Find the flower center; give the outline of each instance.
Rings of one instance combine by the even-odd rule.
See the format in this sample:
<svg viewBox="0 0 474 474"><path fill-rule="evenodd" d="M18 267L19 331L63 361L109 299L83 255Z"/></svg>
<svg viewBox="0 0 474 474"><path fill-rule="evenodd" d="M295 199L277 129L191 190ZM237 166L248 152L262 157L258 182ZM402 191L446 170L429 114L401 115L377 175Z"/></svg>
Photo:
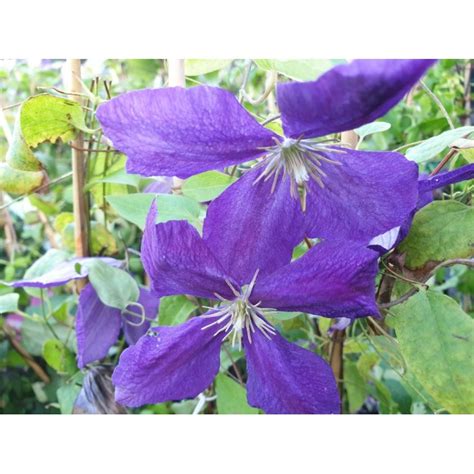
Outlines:
<svg viewBox="0 0 474 474"><path fill-rule="evenodd" d="M216 293L216 297L222 302L217 308L209 308L214 312L201 317L216 319L211 323L201 328L204 330L216 326L220 326L213 336L217 336L224 333L223 341L229 337L233 346L238 346L240 350L242 346L242 333L245 328L249 342L252 343L252 335L257 330L261 331L263 335L269 339L276 333L275 329L265 321L263 311L259 308L260 302L254 304L249 301L250 296L256 281L258 269L250 284L243 287L239 291L235 289L231 282L226 280L227 284L236 298L229 300Z"/></svg>
<svg viewBox="0 0 474 474"><path fill-rule="evenodd" d="M275 189L279 176L284 175L290 177L290 190L291 196L295 198L299 196L298 189L301 188L303 192L302 206L304 207L307 185L310 179L315 180L322 189L324 186L323 178L327 176L322 167L323 163L338 165L342 164L338 161L327 157L326 152L339 153L344 151L330 146L336 142L330 140L320 141L316 141L312 139L299 139L285 138L281 141L274 137L275 145L264 149L268 152L262 161L256 167L266 167L260 175L255 181L254 184L261 180L267 181L273 179L271 190L272 194Z"/></svg>

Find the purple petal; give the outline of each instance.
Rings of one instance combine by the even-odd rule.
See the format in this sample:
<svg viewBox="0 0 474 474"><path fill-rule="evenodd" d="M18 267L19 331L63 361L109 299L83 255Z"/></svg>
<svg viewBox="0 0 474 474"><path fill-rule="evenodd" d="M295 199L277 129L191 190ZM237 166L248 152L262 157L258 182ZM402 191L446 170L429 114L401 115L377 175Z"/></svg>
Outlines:
<svg viewBox="0 0 474 474"><path fill-rule="evenodd" d="M29 279L21 280L9 283L10 286L17 287L26 287L47 288L64 285L65 284L72 280L83 278L88 275L88 271L87 264L94 260L99 259L112 266L119 268L123 263L122 261L107 257L90 257L86 258L77 258L59 263L54 269L40 276ZM76 268L79 264L80 268L80 272L77 272Z"/></svg>
<svg viewBox="0 0 474 474"><path fill-rule="evenodd" d="M378 268L377 263L378 253L350 242L327 241L318 244L301 257L288 265L279 269L272 274L257 280L252 296L252 301L256 302L261 301L262 308L272 308L284 311L300 311L322 316L337 318L341 317L354 318L372 315L379 315L375 299L375 278Z"/></svg>
<svg viewBox="0 0 474 474"><path fill-rule="evenodd" d="M340 162L340 165L322 162L321 167L327 176L322 178L324 189L314 181L310 181L307 199L307 210L308 236L313 237L358 241L366 245L374 237L402 224L415 209L418 197L418 169L416 164L397 153L387 152L366 152L339 148L344 151L324 153L327 157Z"/></svg>
<svg viewBox="0 0 474 474"><path fill-rule="evenodd" d="M283 128L286 136L296 138L303 136L307 138L316 137L357 128L382 116L400 101L435 61L431 60L355 60L348 64L336 66L315 81L309 82L291 82L277 85L277 98L282 117Z"/></svg>
<svg viewBox="0 0 474 474"><path fill-rule="evenodd" d="M204 86L198 86L187 89L178 88L150 89L126 93L109 101L98 108L97 115L106 136L111 139L115 147L128 156L127 171L147 176L177 176L184 178L207 170L218 169L250 160L262 154L261 147L272 145L273 132L263 127L242 107L231 93L219 88Z"/></svg>
<svg viewBox="0 0 474 474"><path fill-rule="evenodd" d="M253 183L262 171L262 168L250 170L209 205L204 225L203 238L224 267L241 285L250 282L258 268L261 274L270 272L290 262L293 249L304 237L304 220L299 201L291 197L288 177L284 177L271 194L272 180Z"/></svg>
<svg viewBox="0 0 474 474"><path fill-rule="evenodd" d="M350 318L346 318L342 317L344 318L336 318L334 323L330 326L327 332L328 336L332 336L336 330L339 331L344 330L353 322Z"/></svg>
<svg viewBox="0 0 474 474"><path fill-rule="evenodd" d="M248 380L247 385L247 395L249 404L259 408L270 414L331 414L340 412L340 402L336 382L330 366L319 356L286 340L278 334L272 336L270 341L258 330L252 335L252 343L245 335L244 342L247 361Z"/></svg>
<svg viewBox="0 0 474 474"><path fill-rule="evenodd" d="M154 328L135 345L130 347L123 352L113 375L113 382L116 388L116 400L127 406L139 406L150 403L159 403L172 400L179 400L187 398L193 398L207 388L212 382L219 369L220 363L220 349L222 341L222 336L214 337L215 328L201 329L209 323L208 319L196 317L183 324L176 326Z"/></svg>
<svg viewBox="0 0 474 474"><path fill-rule="evenodd" d="M87 284L81 292L79 297L79 301L76 319L76 328L78 355L78 367L82 368L89 363L106 357L110 348L118 339L121 326L121 311L117 309L106 306L100 300L95 290L91 284Z"/></svg>
<svg viewBox="0 0 474 474"><path fill-rule="evenodd" d="M150 193L171 194L172 190L173 182L173 177L160 177L150 183L144 188L143 193Z"/></svg>
<svg viewBox="0 0 474 474"><path fill-rule="evenodd" d="M136 324L140 322L139 318L125 313L122 317L123 328L126 341L130 345L135 344L141 336L142 336L147 332L151 324L150 318L152 320L156 318L159 306L159 298L147 289L140 288L140 295L138 301L144 307L146 319L143 323L137 326ZM137 308L133 305L129 308L133 311L137 312Z"/></svg>
<svg viewBox="0 0 474 474"><path fill-rule="evenodd" d="M155 224L157 212L155 201L150 208L143 237L141 251L143 265L152 282L153 290L160 296L180 294L187 294L207 298L215 298L215 291L223 296L231 295L230 290L225 280L230 279L207 245L202 239L195 228L185 221L169 221L165 223Z"/></svg>
<svg viewBox="0 0 474 474"><path fill-rule="evenodd" d="M420 175L419 184L419 195L416 208L400 227L397 237L394 241L389 241L382 243L377 239L377 245L371 247L382 254L395 247L408 235L414 217L416 212L433 201L433 191L438 188L457 183L466 180L474 179L474 164L470 164L454 170L443 173L433 177L426 175Z"/></svg>
<svg viewBox="0 0 474 474"><path fill-rule="evenodd" d="M420 192L424 192L431 191L435 189L443 187L450 184L454 184L462 181L474 179L474 164L468 164L470 165L463 166L457 169L440 174L420 181L419 185L420 189Z"/></svg>

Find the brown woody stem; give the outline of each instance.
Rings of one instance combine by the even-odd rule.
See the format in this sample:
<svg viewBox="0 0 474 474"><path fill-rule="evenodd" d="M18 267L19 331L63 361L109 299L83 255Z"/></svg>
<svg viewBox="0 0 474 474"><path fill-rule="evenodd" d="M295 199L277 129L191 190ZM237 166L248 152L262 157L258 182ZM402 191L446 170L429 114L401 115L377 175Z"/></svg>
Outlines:
<svg viewBox="0 0 474 474"><path fill-rule="evenodd" d="M73 201L75 240L75 252L78 257L85 257L89 255L89 241L88 237L89 217L88 205L84 188L86 181L86 173L83 136L80 131L72 143ZM69 62L71 77L71 91L80 103L81 97L76 95L82 92L81 76L81 64L80 59L71 59ZM77 286L79 291L85 286L85 280L80 280Z"/></svg>

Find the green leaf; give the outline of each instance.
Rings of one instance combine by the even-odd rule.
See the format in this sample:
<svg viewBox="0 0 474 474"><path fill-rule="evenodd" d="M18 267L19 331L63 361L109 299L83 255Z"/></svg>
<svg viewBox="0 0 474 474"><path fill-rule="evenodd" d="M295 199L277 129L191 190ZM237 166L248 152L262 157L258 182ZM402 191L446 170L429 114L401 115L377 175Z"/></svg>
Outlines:
<svg viewBox="0 0 474 474"><path fill-rule="evenodd" d="M421 267L431 261L437 262L453 258L467 258L474 255L474 208L453 200L433 202L416 213L410 233L400 246L400 251L406 253L405 265L409 268L413 269Z"/></svg>
<svg viewBox="0 0 474 474"><path fill-rule="evenodd" d="M391 124L387 122L378 121L376 122L370 123L362 126L354 130L359 137L361 142L366 136L373 134L383 132L391 128Z"/></svg>
<svg viewBox="0 0 474 474"><path fill-rule="evenodd" d="M61 250L54 249L50 249L30 266L24 274L23 279L31 279L39 277L52 270L59 264L63 262L69 258L69 254ZM24 287L24 289L30 296L39 297L41 294L41 290L37 288Z"/></svg>
<svg viewBox="0 0 474 474"><path fill-rule="evenodd" d="M450 146L455 149L458 150L469 163L474 163L474 140L461 138L454 141Z"/></svg>
<svg viewBox="0 0 474 474"><path fill-rule="evenodd" d="M127 73L126 77L134 83L144 84L141 87L152 82L156 76L159 70L160 65L159 60L153 59L129 59L124 61Z"/></svg>
<svg viewBox="0 0 474 474"><path fill-rule="evenodd" d="M85 186L85 190L88 190L94 186L101 183L121 184L126 185L133 186L137 188L142 178L139 175L127 173L124 169L119 169L109 174L104 177L94 179L88 182L89 183Z"/></svg>
<svg viewBox="0 0 474 474"><path fill-rule="evenodd" d="M366 382L359 372L356 364L351 361L346 361L344 367L344 383L347 393L349 405L349 412L354 413L358 411L361 407L368 395L368 391Z"/></svg>
<svg viewBox="0 0 474 474"><path fill-rule="evenodd" d="M186 220L200 230L201 224L200 218L203 213L203 209L198 202L186 196L162 194L157 195L150 193L135 193L137 194L107 196L107 200L117 213L123 218L133 223L143 230L145 226L146 218L152 202L156 196L157 201L158 217L157 222L165 222L171 220Z"/></svg>
<svg viewBox="0 0 474 474"><path fill-rule="evenodd" d="M204 213L203 207L196 201L186 196L173 195L169 194L157 194L157 204L158 214L157 223L166 222L172 220L185 220L194 226L199 230L202 224L200 220Z"/></svg>
<svg viewBox="0 0 474 474"><path fill-rule="evenodd" d="M182 194L200 202L205 202L213 200L218 196L230 185L238 179L229 175L215 171L209 171L191 177L185 180L182 186Z"/></svg>
<svg viewBox="0 0 474 474"><path fill-rule="evenodd" d="M474 413L474 366L473 362L474 322L460 307L458 303L444 294L433 291L421 291L403 303L394 307L387 321L396 331L401 351L409 368L430 395L444 408L453 413Z"/></svg>
<svg viewBox="0 0 474 474"><path fill-rule="evenodd" d="M76 384L71 382L61 386L57 389L56 393L58 400L60 408L62 414L72 414L74 407L75 401L81 390L80 386Z"/></svg>
<svg viewBox="0 0 474 474"><path fill-rule="evenodd" d="M0 163L0 191L4 191L8 193L17 195L26 194L36 189L42 185L46 175L43 171L33 171L19 170L14 168L7 163Z"/></svg>
<svg viewBox="0 0 474 474"><path fill-rule="evenodd" d="M39 144L46 141L54 142L59 139L65 142L72 140L75 137L78 130L89 132L90 130L86 127L82 108L78 102L69 100L46 94L32 97L24 102L21 109L21 129L26 142L29 146L34 148Z"/></svg>
<svg viewBox="0 0 474 474"><path fill-rule="evenodd" d="M236 382L229 377L221 373L215 378L215 385L217 397L217 409L219 414L258 414L259 410L248 405L246 394L246 390Z"/></svg>
<svg viewBox="0 0 474 474"><path fill-rule="evenodd" d="M8 294L0 295L0 314L14 312L18 310L18 306L19 294L15 293L10 293Z"/></svg>
<svg viewBox="0 0 474 474"><path fill-rule="evenodd" d="M159 322L160 326L173 326L185 322L192 312L197 309L197 305L181 294L176 296L169 296L160 298L159 317Z"/></svg>
<svg viewBox="0 0 474 474"><path fill-rule="evenodd" d="M103 208L107 204L105 200L105 196L112 195L118 195L129 194L129 190L128 186L135 186L138 181L135 175L128 175L124 170L126 159L125 155L120 155L112 161L106 154L102 153L94 158L93 163L93 169L90 174L89 181L84 188L92 193L93 201ZM105 178L105 183L100 181ZM109 181L117 181L115 182L107 182Z"/></svg>
<svg viewBox="0 0 474 474"><path fill-rule="evenodd" d="M114 236L109 232L105 226L96 222L90 222L90 243L92 253L96 255L115 255L118 251L116 240ZM74 252L75 246L74 217L72 213L67 212L58 214L54 222L54 229L61 235L63 247L72 252Z"/></svg>
<svg viewBox="0 0 474 474"><path fill-rule="evenodd" d="M134 193L136 194L122 195L111 195L106 197L108 202L117 213L119 215L126 220L131 222L136 225L142 230L144 230L147 215L151 205L156 196L155 194L149 193Z"/></svg>
<svg viewBox="0 0 474 474"><path fill-rule="evenodd" d="M41 163L34 154L31 149L46 141L56 142L59 138L66 142L74 138L78 130L89 131L85 125L83 112L81 106L76 102L46 94L30 97L22 105L18 113L13 134L13 140L7 151L6 162L0 164L0 177L1 189L14 194L22 194L30 192L42 184L46 176Z"/></svg>
<svg viewBox="0 0 474 474"><path fill-rule="evenodd" d="M67 349L62 342L56 339L50 339L45 342L43 346L43 357L48 364L60 374L73 374L77 369L74 354Z"/></svg>
<svg viewBox="0 0 474 474"><path fill-rule="evenodd" d="M111 266L99 260L95 260L87 263L87 267L89 271L89 280L95 289L100 300L107 306L123 310L131 303L135 303L138 299L139 295L139 289L137 284L133 278L127 272Z"/></svg>
<svg viewBox="0 0 474 474"><path fill-rule="evenodd" d="M186 76L196 76L209 73L223 68L229 65L232 60L228 59L186 59L184 68Z"/></svg>
<svg viewBox="0 0 474 474"><path fill-rule="evenodd" d="M268 71L275 71L290 78L301 81L308 81L317 79L322 74L333 67L346 62L343 60L338 60L324 59L320 60L310 59L286 60L266 59L254 59L254 62L262 69Z"/></svg>
<svg viewBox="0 0 474 474"><path fill-rule="evenodd" d="M63 234L65 230L68 225L74 222L74 214L71 212L65 212L58 214L55 219L53 225L54 228L58 233Z"/></svg>
<svg viewBox="0 0 474 474"><path fill-rule="evenodd" d="M42 355L42 349L45 342L50 339L53 335L51 331L46 324L40 320L36 321L29 319L25 319L22 324L21 328L22 336L22 343L27 351L31 354L37 356ZM75 351L75 332L71 330L68 326L50 320L50 325L63 343L67 346L70 351Z"/></svg>
<svg viewBox="0 0 474 474"><path fill-rule="evenodd" d="M420 163L430 160L434 158L445 149L451 145L454 141L467 135L474 132L474 126L467 126L451 130L446 131L419 144L408 149L405 154L408 159Z"/></svg>
<svg viewBox="0 0 474 474"><path fill-rule="evenodd" d="M33 194L28 197L31 204L35 207L40 211L49 216L53 216L58 214L58 206L54 203L48 201L44 199L37 194Z"/></svg>

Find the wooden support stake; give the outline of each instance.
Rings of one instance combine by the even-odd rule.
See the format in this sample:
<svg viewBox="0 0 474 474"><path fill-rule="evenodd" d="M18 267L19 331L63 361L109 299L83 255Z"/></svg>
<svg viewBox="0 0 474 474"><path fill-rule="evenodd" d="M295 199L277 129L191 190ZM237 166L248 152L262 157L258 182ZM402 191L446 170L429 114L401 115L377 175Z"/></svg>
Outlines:
<svg viewBox="0 0 474 474"><path fill-rule="evenodd" d="M74 221L75 233L75 252L78 257L85 257L89 255L89 241L88 237L89 225L89 213L87 199L84 189L86 178L83 134L80 131L72 143L73 200ZM82 93L81 74L81 64L80 59L70 59L69 62L71 78L71 92L75 94ZM85 284L85 280L79 280L78 289L80 291ZM80 96L71 96L73 97L80 102Z"/></svg>

